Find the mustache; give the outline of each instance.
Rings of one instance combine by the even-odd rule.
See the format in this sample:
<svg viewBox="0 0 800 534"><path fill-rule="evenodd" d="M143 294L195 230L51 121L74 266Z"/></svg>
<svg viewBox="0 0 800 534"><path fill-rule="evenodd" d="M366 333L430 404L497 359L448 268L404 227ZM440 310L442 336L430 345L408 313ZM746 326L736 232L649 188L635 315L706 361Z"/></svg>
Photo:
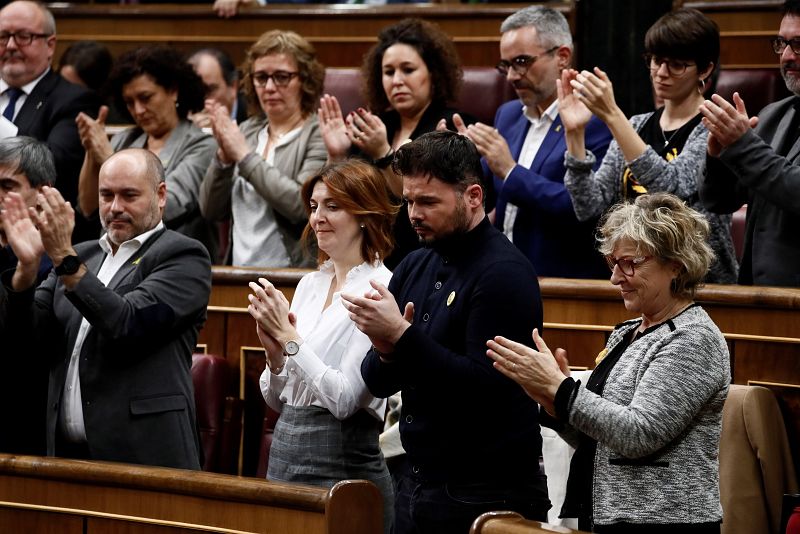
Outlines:
<svg viewBox="0 0 800 534"><path fill-rule="evenodd" d="M787 62L781 65L781 69L785 71L785 70L790 69L796 70L800 69L800 63L794 62Z"/></svg>
<svg viewBox="0 0 800 534"><path fill-rule="evenodd" d="M515 80L511 83L514 89L532 89L532 87L528 81L523 79L517 79L519 80Z"/></svg>
<svg viewBox="0 0 800 534"><path fill-rule="evenodd" d="M0 57L3 61L14 58L18 59L22 59L24 58L20 51L16 50L6 50Z"/></svg>
<svg viewBox="0 0 800 534"><path fill-rule="evenodd" d="M412 228L415 230L417 229L430 230L432 229L429 226L422 223L418 221L411 221Z"/></svg>
<svg viewBox="0 0 800 534"><path fill-rule="evenodd" d="M133 223L132 217L122 214L124 215L111 215L104 218L104 222L107 226L115 222Z"/></svg>

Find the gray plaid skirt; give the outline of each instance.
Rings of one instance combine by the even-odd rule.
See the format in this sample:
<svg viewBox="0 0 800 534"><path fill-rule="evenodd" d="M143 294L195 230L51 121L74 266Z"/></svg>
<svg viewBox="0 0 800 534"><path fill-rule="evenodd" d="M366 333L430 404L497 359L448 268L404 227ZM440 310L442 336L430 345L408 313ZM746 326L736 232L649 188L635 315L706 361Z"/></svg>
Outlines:
<svg viewBox="0 0 800 534"><path fill-rule="evenodd" d="M341 480L352 479L364 479L373 482L382 493L384 508L384 531L389 533L393 522L394 495L392 481L378 443L380 423L363 410L344 420L338 420L326 409L314 406L299 407L284 405L274 431L269 457L267 479L272 480L327 487L331 487Z"/></svg>

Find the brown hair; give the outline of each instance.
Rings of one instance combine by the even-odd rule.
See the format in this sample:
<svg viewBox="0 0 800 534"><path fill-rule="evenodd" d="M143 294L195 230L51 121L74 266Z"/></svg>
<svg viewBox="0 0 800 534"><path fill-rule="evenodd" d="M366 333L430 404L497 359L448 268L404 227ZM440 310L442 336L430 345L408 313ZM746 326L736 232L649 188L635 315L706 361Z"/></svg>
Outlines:
<svg viewBox="0 0 800 534"><path fill-rule="evenodd" d="M310 202L314 186L321 180L327 187L330 195L342 209L354 216L363 227L363 235L361 255L363 260L371 263L378 259L382 260L390 253L394 246L392 225L400 206L392 204L386 182L380 171L372 165L357 159L351 159L327 165L305 182L301 190L301 197L310 216ZM308 249L315 233L309 223L304 229L302 239ZM329 258L324 251L318 250L318 263L321 264Z"/></svg>
<svg viewBox="0 0 800 534"><path fill-rule="evenodd" d="M252 72L253 64L256 60L265 56L276 54L285 54L293 58L297 64L301 85L301 109L304 115L312 114L317 108L323 87L325 73L324 66L317 60L315 48L305 39L294 31L272 30L262 34L259 38L247 51L245 60L241 67L243 87L244 92L247 97L251 114L263 114L252 79Z"/></svg>
<svg viewBox="0 0 800 534"><path fill-rule="evenodd" d="M430 74L432 102L443 104L456 99L462 83L463 75L458 54L450 37L433 23L414 18L408 18L384 29L378 34L378 43L371 48L365 57L362 67L362 74L364 81L363 92L369 108L374 112L381 112L388 108L390 104L382 83L382 61L385 51L394 44L406 44L415 49L425 64Z"/></svg>
<svg viewBox="0 0 800 534"><path fill-rule="evenodd" d="M657 20L648 30L645 37L645 52L656 56L680 60L691 60L696 63L698 72L702 72L712 63L717 70L719 64L720 46L719 28L716 23L696 9L684 8L666 14Z"/></svg>

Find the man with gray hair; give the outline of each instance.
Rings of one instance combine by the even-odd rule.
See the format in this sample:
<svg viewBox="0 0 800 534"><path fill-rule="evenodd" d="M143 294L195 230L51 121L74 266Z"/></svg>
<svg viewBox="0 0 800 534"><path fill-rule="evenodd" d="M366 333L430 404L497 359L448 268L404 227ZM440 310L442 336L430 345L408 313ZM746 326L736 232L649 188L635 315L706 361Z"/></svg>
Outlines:
<svg viewBox="0 0 800 534"><path fill-rule="evenodd" d="M56 44L56 30L53 15L42 3L25 0L15 0L0 10L0 112L7 135L26 135L44 142L53 153L58 180L57 187L64 197L74 205L77 198L79 173L85 155L74 120L81 110L95 117L99 108L99 98L88 90L66 81L50 67ZM77 227L75 241L98 237L100 226L79 216L76 221Z"/></svg>
<svg viewBox="0 0 800 534"><path fill-rule="evenodd" d="M497 195L495 223L532 262L538 275L577 278L608 278L607 267L595 249L594 236L595 221L578 222L570 197L563 183L566 146L563 127L558 114L556 83L562 70L571 67L573 51L572 39L568 23L561 13L550 8L530 6L511 15L501 24L500 59L496 67L514 87L519 99L502 105L497 112L493 127L479 123L466 127L459 118L454 117L458 130L474 142L483 158L484 172L493 177ZM598 119L593 116L586 128L586 145L597 157L597 168L611 140L610 130Z"/></svg>
<svg viewBox="0 0 800 534"><path fill-rule="evenodd" d="M0 416L7 431L0 432L0 451L17 454L41 455L45 454L44 425L46 409L47 379L46 367L30 358L24 347L15 346L7 336L3 336L0 352L4 354L3 372L0 376ZM0 140L0 210L2 210L7 196L12 192L21 196L26 208L35 206L38 192L45 186L52 186L55 179L55 168L52 154L45 144L28 136L19 136ZM0 273L15 269L18 259L6 240L5 233L0 226ZM45 255L40 259L37 276L37 283L45 279L52 267L50 259Z"/></svg>

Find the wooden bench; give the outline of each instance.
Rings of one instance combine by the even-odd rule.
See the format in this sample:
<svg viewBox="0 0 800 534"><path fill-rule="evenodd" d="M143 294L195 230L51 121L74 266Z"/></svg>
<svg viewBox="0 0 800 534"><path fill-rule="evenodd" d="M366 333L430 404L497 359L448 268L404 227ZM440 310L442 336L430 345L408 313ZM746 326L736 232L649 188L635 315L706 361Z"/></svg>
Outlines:
<svg viewBox="0 0 800 534"><path fill-rule="evenodd" d="M186 534L198 532L236 534L272 533L291 534L377 534L382 532L382 500L377 488L368 481L342 481L330 489L275 483L261 480L200 472L122 464L7 455L0 454L0 533L26 532L70 534Z"/></svg>
<svg viewBox="0 0 800 534"><path fill-rule="evenodd" d="M515 512L505 511L497 511L485 513L478 517L470 528L470 534L550 534L554 533L569 534L581 534L586 532L525 519L523 516Z"/></svg>

